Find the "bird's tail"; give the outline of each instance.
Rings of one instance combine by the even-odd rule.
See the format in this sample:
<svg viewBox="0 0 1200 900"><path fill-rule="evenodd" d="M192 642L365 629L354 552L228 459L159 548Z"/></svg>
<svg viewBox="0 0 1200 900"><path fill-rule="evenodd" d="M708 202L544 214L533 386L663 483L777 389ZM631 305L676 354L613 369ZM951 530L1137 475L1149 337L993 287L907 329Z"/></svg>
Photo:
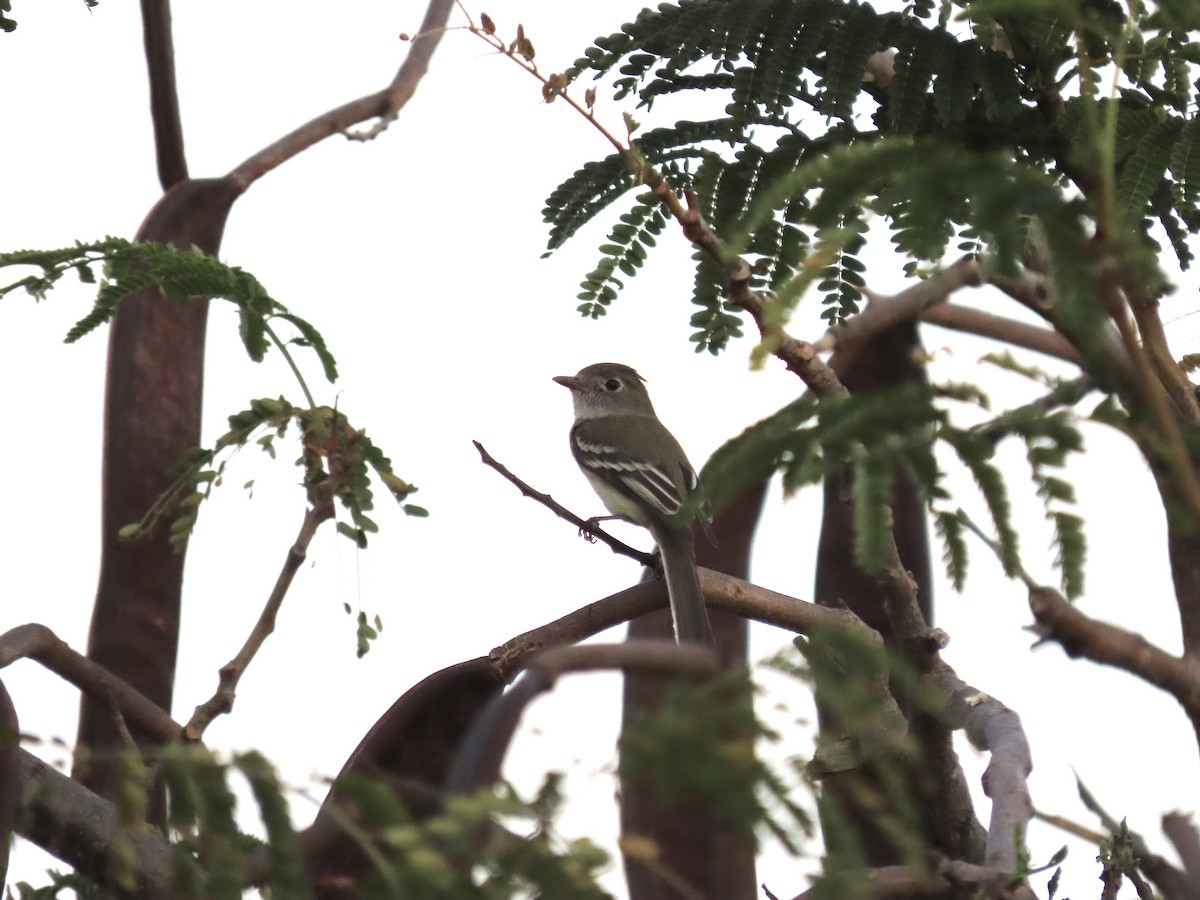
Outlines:
<svg viewBox="0 0 1200 900"><path fill-rule="evenodd" d="M669 598L676 639L679 644L693 644L708 646L713 645L713 636L696 568L694 538L691 530L660 526L652 528L653 535L659 547Z"/></svg>

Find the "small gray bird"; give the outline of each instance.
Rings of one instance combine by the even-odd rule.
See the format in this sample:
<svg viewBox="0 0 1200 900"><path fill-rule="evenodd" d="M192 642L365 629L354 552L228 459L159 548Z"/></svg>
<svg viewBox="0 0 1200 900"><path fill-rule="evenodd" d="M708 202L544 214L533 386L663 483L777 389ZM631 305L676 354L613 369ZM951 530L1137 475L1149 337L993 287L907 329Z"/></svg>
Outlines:
<svg viewBox="0 0 1200 900"><path fill-rule="evenodd" d="M577 463L612 516L606 517L627 520L648 529L660 549L677 642L710 645L713 640L709 620L697 576L692 531L675 518L688 498L698 487L698 478L679 443L658 419L640 375L632 368L618 363L599 363L585 367L576 376L557 376L552 380L572 390L575 418L570 434L571 449Z"/></svg>

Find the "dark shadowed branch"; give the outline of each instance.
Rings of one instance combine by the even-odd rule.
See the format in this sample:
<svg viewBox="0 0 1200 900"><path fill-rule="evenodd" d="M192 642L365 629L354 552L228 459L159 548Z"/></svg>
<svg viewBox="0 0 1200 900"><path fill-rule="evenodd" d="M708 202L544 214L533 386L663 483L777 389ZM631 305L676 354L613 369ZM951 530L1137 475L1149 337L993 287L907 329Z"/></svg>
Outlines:
<svg viewBox="0 0 1200 900"><path fill-rule="evenodd" d="M175 73L171 13L169 0L142 0L143 37L149 83L151 112L155 138L155 147L159 181L164 191L187 179L188 175Z"/></svg>
<svg viewBox="0 0 1200 900"><path fill-rule="evenodd" d="M557 679L568 672L599 671L614 669L708 678L722 671L716 655L706 648L682 646L666 641L638 641L619 644L597 644L582 646L559 646L540 652L531 659L522 677L513 688L492 700L465 738L446 782L448 793L468 794L494 783L499 777L504 758L525 709L537 697L553 689Z"/></svg>
<svg viewBox="0 0 1200 900"><path fill-rule="evenodd" d="M0 888L5 884L8 869L9 857L16 825L20 795L19 746L20 729L16 712L6 687L0 681Z"/></svg>
<svg viewBox="0 0 1200 900"><path fill-rule="evenodd" d="M1188 877L1194 884L1200 884L1200 835L1193 820L1192 815L1179 812L1173 812L1162 815L1162 829L1179 856Z"/></svg>

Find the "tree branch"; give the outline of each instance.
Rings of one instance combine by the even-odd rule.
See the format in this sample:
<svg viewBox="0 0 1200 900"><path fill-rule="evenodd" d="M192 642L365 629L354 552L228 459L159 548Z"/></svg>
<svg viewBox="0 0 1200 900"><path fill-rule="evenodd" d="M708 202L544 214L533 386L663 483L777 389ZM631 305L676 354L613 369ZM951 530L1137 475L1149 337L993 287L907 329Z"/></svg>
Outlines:
<svg viewBox="0 0 1200 900"><path fill-rule="evenodd" d="M1162 829L1182 861L1185 873L1192 882L1200 885L1200 836L1190 814L1176 811L1162 815Z"/></svg>
<svg viewBox="0 0 1200 900"><path fill-rule="evenodd" d="M166 712L126 682L95 662L74 650L44 625L31 623L14 628L0 636L0 668L4 668L19 659L32 658L100 703L116 710L141 733L159 743L166 743L179 739L183 728Z"/></svg>
<svg viewBox="0 0 1200 900"><path fill-rule="evenodd" d="M1033 767L1028 743L1018 715L998 700L961 681L952 668L939 658L929 678L948 698L948 708L951 715L965 730L972 743L989 750L990 758L982 778L985 794L993 801L984 862L990 868L1011 872L1019 870L1019 856L1023 849L1019 842L1033 816L1033 807L1026 780Z"/></svg>
<svg viewBox="0 0 1200 900"><path fill-rule="evenodd" d="M156 158L160 183L165 192L188 177L175 75L170 0L142 0L143 37L149 81L152 123L154 128Z"/></svg>
<svg viewBox="0 0 1200 900"><path fill-rule="evenodd" d="M1059 332L1034 326L1009 318L995 315L971 308L946 303L925 309L921 315L922 321L957 331L991 338L1010 345L1020 347L1077 364L1080 360L1077 349Z"/></svg>
<svg viewBox="0 0 1200 900"><path fill-rule="evenodd" d="M455 794L470 794L495 782L499 777L504 758L525 708L540 695L551 690L559 677L566 673L618 669L624 672L650 672L697 677L711 677L722 671L718 658L710 649L691 646L680 646L671 641L635 641L619 644L600 644L552 647L536 654L529 662L524 674L514 687L492 699L464 739L446 782L446 791Z"/></svg>
<svg viewBox="0 0 1200 900"><path fill-rule="evenodd" d="M256 153L231 170L227 177L243 191L265 174L320 141L368 119L377 117L379 121L367 133L353 136L359 139L369 139L379 134L396 118L399 111L413 95L428 66L433 53L440 41L453 6L453 0L430 0L420 31L413 40L409 52L390 85L384 89L345 104L314 118Z"/></svg>
<svg viewBox="0 0 1200 900"><path fill-rule="evenodd" d="M317 500L314 505L307 509L298 535L287 556L274 586L254 627L236 656L219 669L219 685L213 696L196 708L183 733L187 740L199 741L208 726L216 717L232 711L238 682L266 639L274 630L278 612L296 574L306 557L308 548L320 525L334 516L332 496L335 477L332 473L330 477L316 487Z"/></svg>
<svg viewBox="0 0 1200 900"><path fill-rule="evenodd" d="M172 893L174 859L170 846L160 829L147 825L135 832L120 823L115 806L24 750L19 750L19 759L22 805L20 834L119 897L167 899ZM114 851L119 843L124 853L130 848L134 855L128 866L136 881L132 887L122 887L111 878Z"/></svg>
<svg viewBox="0 0 1200 900"><path fill-rule="evenodd" d="M498 472L520 490L523 495L541 504L552 511L559 517L573 524L593 542L597 539L609 546L614 553L628 557L648 568L656 568L655 555L637 550L608 534L594 523L581 518L556 502L549 494L537 491L492 457L479 441L471 441L480 454L482 462Z"/></svg>
<svg viewBox="0 0 1200 900"><path fill-rule="evenodd" d="M960 900L966 896L980 900L1034 900L1033 892L1008 872L955 860L941 858L935 861L932 871L905 866L887 866L868 870L864 875L871 888L870 896L876 900ZM817 900L828 895L827 889L816 886L798 895L793 900Z"/></svg>
<svg viewBox="0 0 1200 900"><path fill-rule="evenodd" d="M599 632L666 605L667 595L664 581L655 578L594 602L554 621L512 638L489 653L495 671L509 682L529 664L531 657L549 647L575 643ZM868 640L878 640L878 635L847 610L824 607L762 588L740 579L704 568L698 568L701 585L707 606L784 628L794 633L808 633L816 628L842 627L861 630Z"/></svg>
<svg viewBox="0 0 1200 900"><path fill-rule="evenodd" d="M1126 671L1171 694L1181 705L1200 734L1200 664L1190 659L1177 657L1152 644L1139 634L1088 617L1052 588L1034 585L1029 592L1029 605L1043 638L1060 644L1068 655L1074 658L1080 657Z"/></svg>
<svg viewBox="0 0 1200 900"><path fill-rule="evenodd" d="M1137 858L1139 868L1159 887L1165 900L1197 900L1200 896L1200 886L1161 856L1150 852L1144 838L1135 830L1127 828L1130 841L1130 846ZM1086 786L1077 779L1077 787L1080 798L1086 808L1097 816L1111 836L1121 833L1121 825L1104 809Z"/></svg>
<svg viewBox="0 0 1200 900"><path fill-rule="evenodd" d="M20 729L17 715L6 687L0 681L0 887L6 882L11 848L18 817L21 788L19 765L20 761L19 753Z"/></svg>
<svg viewBox="0 0 1200 900"><path fill-rule="evenodd" d="M982 281L977 261L965 256L948 267L892 296L884 297L867 291L868 305L858 314L831 328L814 345L819 352L835 350L852 352L873 337L904 322L920 318L945 303L950 295L965 286L978 286Z"/></svg>

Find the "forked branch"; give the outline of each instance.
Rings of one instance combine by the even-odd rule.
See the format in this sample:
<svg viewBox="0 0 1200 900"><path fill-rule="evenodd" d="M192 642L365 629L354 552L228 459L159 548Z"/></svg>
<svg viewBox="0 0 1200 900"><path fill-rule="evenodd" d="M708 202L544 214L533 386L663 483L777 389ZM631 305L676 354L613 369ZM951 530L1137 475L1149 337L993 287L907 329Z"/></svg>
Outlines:
<svg viewBox="0 0 1200 900"><path fill-rule="evenodd" d="M365 134L347 135L360 140L374 138L395 120L399 111L413 95L444 32L455 0L430 0L420 31L412 40L409 52L393 80L387 87L328 111L310 120L251 156L228 173L227 178L243 191L263 175L322 140L338 133L345 133L355 125L373 118L379 119Z"/></svg>

